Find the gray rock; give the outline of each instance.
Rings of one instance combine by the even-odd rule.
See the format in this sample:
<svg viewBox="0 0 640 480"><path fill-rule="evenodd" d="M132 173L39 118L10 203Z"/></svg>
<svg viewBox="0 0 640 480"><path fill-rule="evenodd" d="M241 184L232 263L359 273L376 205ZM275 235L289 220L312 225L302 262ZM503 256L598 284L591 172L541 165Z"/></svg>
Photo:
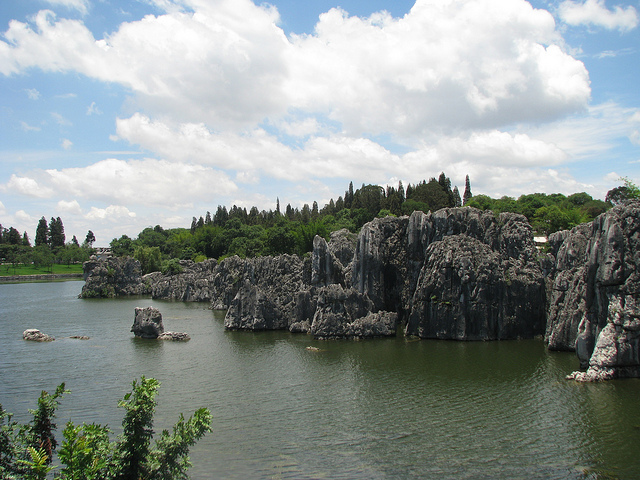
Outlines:
<svg viewBox="0 0 640 480"><path fill-rule="evenodd" d="M610 320L609 304L612 298L618 298L630 316L639 303L640 293L640 202L632 202L612 208L590 223L576 227L569 232L561 232L551 236L550 240L556 259L556 272L550 280L553 285L550 298L545 339L550 349L561 350L577 350L583 368L592 366L590 359L603 331L607 335L612 335L612 329L605 330ZM626 341L625 335L619 340Z"/></svg>
<svg viewBox="0 0 640 480"><path fill-rule="evenodd" d="M245 260L245 267L240 280L241 285L236 295L232 301L225 317L225 328L232 329L265 330L288 329L294 323L305 320L297 316L303 311L297 302L304 301L306 297L300 297L299 293L306 290L310 287L304 282L305 272L305 262L296 256L288 255L281 255L276 257L259 257Z"/></svg>
<svg viewBox="0 0 640 480"><path fill-rule="evenodd" d="M94 257L83 264L85 284L80 295L82 298L103 297L110 297L147 294L150 293L149 283L143 281L140 264L140 262L130 257L123 258L113 257L109 257L98 259Z"/></svg>
<svg viewBox="0 0 640 480"><path fill-rule="evenodd" d="M196 263L189 260L183 260L179 262L182 272L174 274L168 274L164 275L158 271L143 277L143 281L150 285L149 289L153 298L193 302L210 302L212 299L215 273L217 272L217 261L212 259Z"/></svg>
<svg viewBox="0 0 640 480"><path fill-rule="evenodd" d="M23 338L24 340L40 342L47 342L54 341L55 338L46 334L42 333L39 329L28 329L23 332Z"/></svg>
<svg viewBox="0 0 640 480"><path fill-rule="evenodd" d="M341 337L342 338L359 338L395 335L397 324L397 314L390 312L372 312L373 303L366 294L359 293L353 288L344 290L342 286L335 284L322 288L319 292L316 311L311 325L310 332L315 338L322 339Z"/></svg>
<svg viewBox="0 0 640 480"><path fill-rule="evenodd" d="M153 307L146 307L144 308L136 307L134 322L130 330L138 337L148 339L157 339L164 331L164 327L162 319L162 315L159 310Z"/></svg>
<svg viewBox="0 0 640 480"><path fill-rule="evenodd" d="M640 310L635 297L631 295L626 296L612 295L609 300L607 323L597 337L597 341L593 349L586 372L574 372L566 378L582 382L597 381L628 377L640 377Z"/></svg>
<svg viewBox="0 0 640 480"><path fill-rule="evenodd" d="M186 333L182 332L164 332L157 337L158 340L181 341L188 341L190 340L190 336Z"/></svg>
<svg viewBox="0 0 640 480"><path fill-rule="evenodd" d="M474 238L464 235L452 235L430 245L426 251L427 259L422 269L412 303L412 309L406 328L406 334L427 338L466 340L496 340L520 338L531 338L542 333L544 329L544 285L542 273L535 262L523 267L513 264L513 259L493 250L490 246Z"/></svg>

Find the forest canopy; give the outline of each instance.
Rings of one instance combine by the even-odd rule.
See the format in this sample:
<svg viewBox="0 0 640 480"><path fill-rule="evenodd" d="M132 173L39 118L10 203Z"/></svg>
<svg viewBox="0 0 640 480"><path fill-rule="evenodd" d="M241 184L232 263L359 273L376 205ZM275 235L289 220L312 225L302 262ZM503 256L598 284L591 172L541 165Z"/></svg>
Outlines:
<svg viewBox="0 0 640 480"><path fill-rule="evenodd" d="M144 273L158 271L177 273L180 269L178 260L202 261L207 258L222 259L235 254L243 258L265 255L294 254L302 256L312 251L315 234L328 239L331 232L345 228L355 233L366 223L377 217L408 215L417 210L427 212L449 207L466 205L496 212L513 212L525 215L541 235L568 228L591 220L611 207L611 202L593 199L589 194L582 192L567 196L560 194L529 194L517 198L505 197L494 199L484 195L473 196L468 175L463 196L446 175L442 172L439 177L404 186L400 181L397 186L363 185L356 189L350 184L343 195L319 208L318 203L306 204L300 209L289 204L282 209L278 198L275 210L261 211L254 207L249 210L234 205L229 209L219 205L214 213L208 212L199 218L193 217L190 228L165 229L159 225L146 228L134 239L124 235L111 242L112 253L117 256L133 256L140 261Z"/></svg>

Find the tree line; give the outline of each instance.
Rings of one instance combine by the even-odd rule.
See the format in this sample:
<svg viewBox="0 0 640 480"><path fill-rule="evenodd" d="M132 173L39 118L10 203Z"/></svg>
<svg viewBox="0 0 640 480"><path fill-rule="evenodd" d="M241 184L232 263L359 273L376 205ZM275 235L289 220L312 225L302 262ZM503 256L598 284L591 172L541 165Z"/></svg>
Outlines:
<svg viewBox="0 0 640 480"><path fill-rule="evenodd" d="M93 251L92 246L96 239L94 233L90 229L83 243L79 243L75 235L70 242L66 243L66 237L63 223L60 217L52 217L48 223L44 216L38 221L33 247L26 231L21 235L18 230L13 227L5 228L0 223L0 258L7 269L21 265L32 265L36 268L50 268L55 264L65 264L80 263L88 260Z"/></svg>
<svg viewBox="0 0 640 480"><path fill-rule="evenodd" d="M214 213L208 212L199 218L193 217L190 228L165 229L159 225L145 228L135 240L124 234L110 243L112 253L117 256L132 256L140 261L145 274L153 271L174 272L179 271L178 260L188 260L201 261L207 258L223 259L228 256L237 255L243 258L266 255L295 254L303 256L313 250L313 238L317 235L328 239L331 232L345 228L355 233L366 223L377 217L408 215L416 210L433 211L446 207L462 206L463 200L457 187L453 187L449 178L442 172L439 177L404 186L402 182L395 186L363 185L356 189L351 181L343 196L331 200L321 209L316 201L296 209L289 204L282 208L277 198L275 210L260 210L255 206L248 209L234 205L229 209L219 205ZM470 184L467 176L464 198L471 198Z"/></svg>

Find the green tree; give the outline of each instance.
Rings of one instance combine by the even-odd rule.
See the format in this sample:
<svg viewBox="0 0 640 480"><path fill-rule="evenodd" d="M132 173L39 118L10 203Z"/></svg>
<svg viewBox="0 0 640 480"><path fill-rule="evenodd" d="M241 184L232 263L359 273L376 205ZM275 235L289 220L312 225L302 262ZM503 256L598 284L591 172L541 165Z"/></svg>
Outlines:
<svg viewBox="0 0 640 480"><path fill-rule="evenodd" d="M88 248L92 248L93 243L96 241L96 238L94 234L90 229L87 233L85 240L85 243L90 247Z"/></svg>
<svg viewBox="0 0 640 480"><path fill-rule="evenodd" d="M49 233L50 235L49 240L50 246L54 249L64 247L65 242L66 238L65 236L63 223L60 217L54 218L52 216L49 226Z"/></svg>
<svg viewBox="0 0 640 480"><path fill-rule="evenodd" d="M118 405L125 410L122 433L115 442L109 440L110 430L105 426L94 424L76 426L69 421L62 433L64 439L58 453L61 468L59 478L65 480L170 480L187 478L187 470L191 465L188 455L190 447L211 430L212 415L206 408L199 409L186 421L182 414L170 433L165 429L152 447L153 419L157 402L155 397L160 384L156 379L142 377L140 382L133 381L132 389ZM30 410L34 418L29 424L19 425L0 405L0 479L44 479L50 470L57 444L54 437L55 425L53 421L60 397L67 392L62 383L52 396L43 391L38 401L38 410ZM47 454L47 444L51 447Z"/></svg>
<svg viewBox="0 0 640 480"><path fill-rule="evenodd" d="M465 188L462 199L462 204L466 206L468 201L473 197L471 190L469 175L466 175L465 182Z"/></svg>
<svg viewBox="0 0 640 480"><path fill-rule="evenodd" d="M36 247L45 245L49 245L49 227L46 220L44 216L39 220L39 222L36 229L35 244Z"/></svg>
<svg viewBox="0 0 640 480"><path fill-rule="evenodd" d="M134 244L132 239L126 235L122 235L119 239L113 239L110 243L111 250L113 255L120 257L127 256L132 256L134 252Z"/></svg>
<svg viewBox="0 0 640 480"><path fill-rule="evenodd" d="M137 246L134 251L133 257L140 262L142 273L145 274L161 270L162 264L162 257L159 247L153 247Z"/></svg>

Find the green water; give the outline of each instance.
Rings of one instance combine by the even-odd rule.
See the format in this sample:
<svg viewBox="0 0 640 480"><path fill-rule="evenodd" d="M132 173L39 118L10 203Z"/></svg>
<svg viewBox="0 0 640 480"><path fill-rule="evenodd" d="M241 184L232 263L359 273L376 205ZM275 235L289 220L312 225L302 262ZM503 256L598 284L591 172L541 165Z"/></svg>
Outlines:
<svg viewBox="0 0 640 480"><path fill-rule="evenodd" d="M60 426L68 420L107 423L117 434L123 411L115 407L134 379L144 374L161 380L156 431L174 424L180 412L187 414L204 405L212 410L214 431L193 448L191 477L195 479L437 478L466 479L640 478L640 380L628 380L590 385L564 381L564 376L579 366L573 354L548 353L541 341L486 342L466 343L396 339L321 342L285 332L225 332L222 313L209 311L206 305L164 302L149 299L77 300L83 282L0 285L0 402L23 421L41 389L52 390L64 380L72 393L64 398L57 418ZM167 330L188 332L193 340L182 343L137 340L130 331L136 305L159 307ZM52 343L27 343L20 338L25 328L37 328L58 338ZM85 341L64 338L78 334L92 337ZM321 352L307 351L308 346L319 347Z"/></svg>

